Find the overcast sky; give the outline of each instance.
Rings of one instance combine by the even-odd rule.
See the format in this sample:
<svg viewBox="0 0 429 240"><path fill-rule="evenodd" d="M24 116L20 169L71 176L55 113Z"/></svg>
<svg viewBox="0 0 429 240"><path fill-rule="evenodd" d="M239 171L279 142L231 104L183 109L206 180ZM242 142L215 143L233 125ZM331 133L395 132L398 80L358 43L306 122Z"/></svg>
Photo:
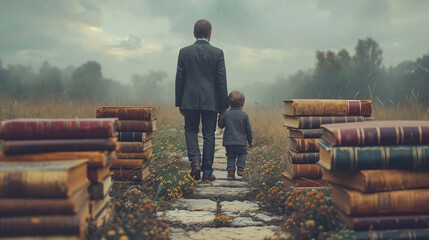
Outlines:
<svg viewBox="0 0 429 240"><path fill-rule="evenodd" d="M423 0L334 0L330 1L306 0L301 1L271 0L258 1L244 0L89 0L0 0L0 57L4 64L16 64L31 65L37 70L43 61L48 60L53 66L65 67L69 65L78 66L89 60L94 60L100 63L105 77L112 78L124 83L129 83L132 74L146 74L151 70L167 72L170 80L174 80L179 49L194 42L193 27L195 21L202 18L207 19L212 23L213 29L211 44L224 50L229 86L236 86L251 81L272 81L279 75L286 76L315 66L315 50L339 50L345 48L353 55L357 40L371 37L379 43L383 50L384 62L386 66L395 65L404 60L413 60L429 52L429 1Z"/></svg>

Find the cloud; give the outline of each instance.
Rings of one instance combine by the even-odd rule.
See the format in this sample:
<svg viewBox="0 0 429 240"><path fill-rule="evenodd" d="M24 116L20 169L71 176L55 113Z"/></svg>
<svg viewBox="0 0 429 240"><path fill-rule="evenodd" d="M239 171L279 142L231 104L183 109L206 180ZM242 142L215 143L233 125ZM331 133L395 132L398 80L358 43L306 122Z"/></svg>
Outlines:
<svg viewBox="0 0 429 240"><path fill-rule="evenodd" d="M141 42L142 44L142 38L137 36L129 36L127 40L121 42L117 45L113 47L115 48L119 48L127 50L133 50L138 49L142 47Z"/></svg>

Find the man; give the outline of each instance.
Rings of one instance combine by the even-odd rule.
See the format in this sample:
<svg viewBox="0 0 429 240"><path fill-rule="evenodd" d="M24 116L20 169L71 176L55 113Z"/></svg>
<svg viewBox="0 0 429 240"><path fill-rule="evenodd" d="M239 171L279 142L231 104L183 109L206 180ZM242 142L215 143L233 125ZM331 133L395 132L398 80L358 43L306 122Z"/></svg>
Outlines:
<svg viewBox="0 0 429 240"><path fill-rule="evenodd" d="M181 49L179 53L175 87L176 98L175 99L175 106L179 108L180 113L184 116L185 122L185 133L188 157L191 163L191 176L198 180L201 178L201 170L203 173L203 180L213 181L217 178L213 175L213 164L215 144L215 132L218 113L222 114L228 108L227 98L228 98L224 55L221 49L211 46L209 42L211 37L211 24L206 20L198 20L194 26L194 35L196 42L191 45ZM202 122L203 146L203 151L202 160L198 144L198 135L200 121Z"/></svg>

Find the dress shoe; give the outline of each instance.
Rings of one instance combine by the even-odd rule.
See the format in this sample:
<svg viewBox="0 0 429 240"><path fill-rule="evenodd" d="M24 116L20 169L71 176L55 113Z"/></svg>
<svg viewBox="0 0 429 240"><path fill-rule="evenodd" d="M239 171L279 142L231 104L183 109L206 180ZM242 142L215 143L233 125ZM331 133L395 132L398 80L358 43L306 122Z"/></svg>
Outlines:
<svg viewBox="0 0 429 240"><path fill-rule="evenodd" d="M237 168L237 175L239 176L243 176L244 172L244 168Z"/></svg>
<svg viewBox="0 0 429 240"><path fill-rule="evenodd" d="M200 180L201 176L201 170L200 163L198 162L193 162L191 165L191 174L190 172L191 177L192 177L196 180Z"/></svg>
<svg viewBox="0 0 429 240"><path fill-rule="evenodd" d="M227 178L227 180L234 180L235 178L235 171L228 171Z"/></svg>
<svg viewBox="0 0 429 240"><path fill-rule="evenodd" d="M202 180L211 181L217 180L216 179L215 175L211 174L212 175L203 175L203 176Z"/></svg>

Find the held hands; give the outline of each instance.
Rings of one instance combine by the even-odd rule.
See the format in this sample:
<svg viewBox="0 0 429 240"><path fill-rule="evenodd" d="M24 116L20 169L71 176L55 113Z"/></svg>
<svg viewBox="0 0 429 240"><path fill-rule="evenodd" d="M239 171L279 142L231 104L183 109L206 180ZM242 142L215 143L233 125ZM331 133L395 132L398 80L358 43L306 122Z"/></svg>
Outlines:
<svg viewBox="0 0 429 240"><path fill-rule="evenodd" d="M254 144L252 142L250 145L249 143L249 148L253 148L254 146Z"/></svg>
<svg viewBox="0 0 429 240"><path fill-rule="evenodd" d="M184 113L182 109L180 108L182 107L179 107L179 111L182 116L184 116Z"/></svg>

